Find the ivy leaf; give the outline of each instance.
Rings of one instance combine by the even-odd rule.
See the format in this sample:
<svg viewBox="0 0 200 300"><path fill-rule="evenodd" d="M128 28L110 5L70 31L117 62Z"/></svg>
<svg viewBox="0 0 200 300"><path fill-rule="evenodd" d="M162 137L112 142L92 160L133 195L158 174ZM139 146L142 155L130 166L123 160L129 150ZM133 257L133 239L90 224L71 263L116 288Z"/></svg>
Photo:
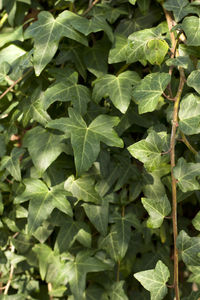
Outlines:
<svg viewBox="0 0 200 300"><path fill-rule="evenodd" d="M200 212L198 212L195 217L192 221L192 223L196 230L200 231Z"/></svg>
<svg viewBox="0 0 200 300"><path fill-rule="evenodd" d="M73 175L72 175L65 181L64 186L65 190L66 190L72 193L72 195L78 199L78 200L82 200L86 202L99 203L101 203L101 198L97 192L95 190L94 185L94 181L91 177L87 176L80 178L76 180L75 179Z"/></svg>
<svg viewBox="0 0 200 300"><path fill-rule="evenodd" d="M200 18L195 16L185 17L182 23L182 27L186 35L187 39L187 45L190 46L200 46L200 31L197 29L200 28Z"/></svg>
<svg viewBox="0 0 200 300"><path fill-rule="evenodd" d="M126 61L127 57L128 41L126 37L122 35L118 34L116 34L115 37L115 41L111 49L110 50L108 59L108 63L111 64L120 62L125 61Z"/></svg>
<svg viewBox="0 0 200 300"><path fill-rule="evenodd" d="M164 218L165 217L170 213L171 209L170 203L166 195L164 195L164 196L158 199L141 198L143 206L148 212L150 216L149 220L147 222L148 227L153 228L158 228L162 225Z"/></svg>
<svg viewBox="0 0 200 300"><path fill-rule="evenodd" d="M161 262L163 261L158 261L155 267L155 269L139 272L134 274L134 276L144 287L146 289L151 293L151 300L162 300L165 296L167 293L167 288L166 283L169 279L170 275L168 268Z"/></svg>
<svg viewBox="0 0 200 300"><path fill-rule="evenodd" d="M90 91L87 87L83 85L77 84L77 82L71 82L71 80L65 79L57 81L53 84L45 91L44 96L42 100L44 110L47 110L50 105L56 101L66 102L68 101L72 101L72 103L75 109L81 114L85 114L87 107L87 103L90 102L91 98Z"/></svg>
<svg viewBox="0 0 200 300"><path fill-rule="evenodd" d="M27 147L33 162L35 166L39 172L43 173L60 154L62 152L65 150L64 144L61 143L63 139L63 135L56 135L39 126L37 126L26 133L24 137L23 144L24 147Z"/></svg>
<svg viewBox="0 0 200 300"><path fill-rule="evenodd" d="M141 81L133 90L133 96L136 103L138 104L139 108L139 112L140 114L148 112L151 112L155 110L158 104L160 97L166 88L170 81L170 75L166 73L153 73L148 75L143 79Z"/></svg>
<svg viewBox="0 0 200 300"><path fill-rule="evenodd" d="M42 71L45 67L51 60L55 54L58 48L59 40L63 37L67 37L71 39L75 40L87 46L87 40L70 25L67 12L65 11L58 15L58 16L55 20L52 14L46 11L44 11L39 13L38 17L38 21L35 22L29 26L25 33L25 38L34 38L34 66L36 75L39 76Z"/></svg>
<svg viewBox="0 0 200 300"><path fill-rule="evenodd" d="M110 289L112 291L109 291L109 295L111 300L128 300L128 298L125 293L124 288L123 290L124 281L121 281L113 283Z"/></svg>
<svg viewBox="0 0 200 300"><path fill-rule="evenodd" d="M130 3L133 5L135 5L136 1L137 0L129 0L129 4Z"/></svg>
<svg viewBox="0 0 200 300"><path fill-rule="evenodd" d="M108 220L108 210L109 206L107 201L105 200L103 200L101 206L99 205L84 204L82 205L85 211L87 216L91 222L100 233L104 236L107 234Z"/></svg>
<svg viewBox="0 0 200 300"><path fill-rule="evenodd" d="M161 137L157 132L153 131L151 132L150 132L147 138L138 142L133 144L127 148L129 152L130 152L132 156L144 163L145 168L149 169L147 170L152 170L158 168L158 165L159 166L166 161L166 155L165 157L161 155L165 141Z"/></svg>
<svg viewBox="0 0 200 300"><path fill-rule="evenodd" d="M70 204L66 198L64 191L60 188L55 186L55 187L49 189L41 180L30 178L32 179L24 179L24 183L26 187L25 191L19 196L15 198L15 203L21 203L25 201L30 200L29 206L28 217L28 231L30 235L41 225L43 221L47 219L55 207L68 215L72 216L72 212Z"/></svg>
<svg viewBox="0 0 200 300"><path fill-rule="evenodd" d="M200 95L200 89L199 85L200 77L200 70L194 70L196 71L192 71L189 76L188 75L187 82L188 86L193 87Z"/></svg>
<svg viewBox="0 0 200 300"><path fill-rule="evenodd" d="M179 123L179 127L181 131L182 131L187 135L191 135L200 133L200 97L197 96L193 94L189 94L182 99L180 104L179 115L179 119L180 119ZM188 107L190 107L189 111Z"/></svg>
<svg viewBox="0 0 200 300"><path fill-rule="evenodd" d="M179 67L179 66L185 69L187 69L190 61L189 56L179 56L175 58L171 58L166 61L166 65L169 66L174 66Z"/></svg>
<svg viewBox="0 0 200 300"><path fill-rule="evenodd" d="M57 129L65 132L67 137L71 136L71 141L74 153L75 158L75 162L76 168L78 175L82 174L90 168L97 157L99 153L100 149L100 140L109 146L119 147L123 147L123 142L117 135L113 128L115 126L119 123L119 119L116 117L112 117L105 115L100 115L95 119L91 123L88 127L85 122L82 118L80 114L74 110L70 108L69 111L69 118L63 118L48 122L48 127Z"/></svg>
<svg viewBox="0 0 200 300"><path fill-rule="evenodd" d="M20 181L21 181L21 177L20 162L20 158L23 154L25 152L24 149L18 148L13 148L13 149L10 156L4 156L1 162L1 169L6 168L10 174L14 177L15 180Z"/></svg>
<svg viewBox="0 0 200 300"><path fill-rule="evenodd" d="M160 65L163 61L168 51L169 46L165 40L153 39L149 41L148 42L146 46L146 58L151 64L155 64Z"/></svg>
<svg viewBox="0 0 200 300"><path fill-rule="evenodd" d="M123 113L125 113L129 105L131 100L132 88L135 84L137 84L140 79L137 73L132 71L127 71L122 73L117 76L108 74L102 77L95 80L94 83L93 96L95 101L98 102L104 97L108 95L115 106L116 107Z"/></svg>
<svg viewBox="0 0 200 300"><path fill-rule="evenodd" d="M185 159L182 157L180 158L179 158L178 162L175 168L174 169L174 175L177 180L178 180L178 185L180 189L184 192L190 191L197 190L200 188L200 185L196 178L198 176L200 176L200 163L187 163Z"/></svg>
<svg viewBox="0 0 200 300"><path fill-rule="evenodd" d="M200 263L199 253L200 245L200 237L190 237L186 232L182 230L179 234L177 238L177 247L181 254L181 256L183 260L186 265L193 265L191 266L199 265Z"/></svg>
<svg viewBox="0 0 200 300"><path fill-rule="evenodd" d="M9 63L5 62L3 62L0 66L0 82L4 81L6 77L6 76L10 70L10 66Z"/></svg>
<svg viewBox="0 0 200 300"><path fill-rule="evenodd" d="M40 273L42 280L46 279L47 282L50 282L56 285L65 285L68 281L66 266L65 262L61 260L61 258L48 246L44 244L36 244L33 249L33 250L36 254L39 261L39 267Z"/></svg>
<svg viewBox="0 0 200 300"><path fill-rule="evenodd" d="M68 276L69 280L70 288L76 300L77 299L83 299L83 293L85 289L86 281L86 274L89 272L98 272L102 271L111 270L113 266L111 265L113 264L105 262L95 257L90 256L90 252L88 251L79 251L74 261L71 261L66 264L66 269Z"/></svg>
<svg viewBox="0 0 200 300"><path fill-rule="evenodd" d="M174 17L176 22L179 22L182 18L188 14L188 10L184 8L189 4L189 1L187 0L167 0L164 4L165 9L169 11L173 11Z"/></svg>

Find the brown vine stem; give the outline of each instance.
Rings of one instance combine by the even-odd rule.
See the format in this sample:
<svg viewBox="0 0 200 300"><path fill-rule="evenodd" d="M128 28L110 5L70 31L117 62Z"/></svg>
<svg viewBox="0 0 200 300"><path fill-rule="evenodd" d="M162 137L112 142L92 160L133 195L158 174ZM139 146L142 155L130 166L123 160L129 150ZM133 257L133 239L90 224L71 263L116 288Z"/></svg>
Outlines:
<svg viewBox="0 0 200 300"><path fill-rule="evenodd" d="M92 2L82 15L84 16L85 15L100 1L98 0L96 0Z"/></svg>
<svg viewBox="0 0 200 300"><path fill-rule="evenodd" d="M3 94L0 95L0 100L9 92L11 91L13 87L17 84L29 74L33 69L34 68L31 68L26 72L24 74L11 84L9 88L5 90Z"/></svg>
<svg viewBox="0 0 200 300"><path fill-rule="evenodd" d="M50 283L48 283L48 287L49 299L52 300L53 300L53 296L50 295L50 294L52 290L52 284Z"/></svg>
<svg viewBox="0 0 200 300"><path fill-rule="evenodd" d="M5 295L9 294L8 293L9 288L13 277L14 270L14 266L15 265L11 264L9 278L7 283L5 287L4 294ZM14 253L15 249L14 245L11 245L11 252Z"/></svg>
<svg viewBox="0 0 200 300"><path fill-rule="evenodd" d="M176 133L178 125L178 115L179 105L181 98L182 93L185 82L185 76L183 68L179 68L179 72L180 76L179 86L174 101L173 115L171 135L170 146L170 153L171 169L172 191L172 216L173 228L174 250L174 284L173 284L175 292L175 299L180 300L179 291L179 279L178 258L178 250L176 244L178 234L177 221L177 183L175 178L173 172L175 165L175 151ZM169 29L173 52L172 57L178 56L178 51L176 51L177 43L174 33L171 31L174 25L175 25L174 21L171 16L170 13L163 8ZM172 75L173 69L170 69L169 74Z"/></svg>
<svg viewBox="0 0 200 300"><path fill-rule="evenodd" d="M192 146L187 139L183 132L180 131L180 132L182 139L181 140L188 148L194 155L197 155L198 153Z"/></svg>

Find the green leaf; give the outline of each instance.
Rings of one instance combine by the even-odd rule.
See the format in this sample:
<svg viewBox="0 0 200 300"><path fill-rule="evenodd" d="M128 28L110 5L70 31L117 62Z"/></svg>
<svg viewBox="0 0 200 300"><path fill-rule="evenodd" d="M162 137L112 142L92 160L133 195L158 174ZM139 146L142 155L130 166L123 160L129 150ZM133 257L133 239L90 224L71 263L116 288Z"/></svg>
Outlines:
<svg viewBox="0 0 200 300"><path fill-rule="evenodd" d="M39 126L37 126L26 133L24 137L23 144L24 147L27 147L33 162L36 168L39 172L43 173L60 154L62 152L65 150L64 144L62 143L63 137L62 135L56 135Z"/></svg>
<svg viewBox="0 0 200 300"><path fill-rule="evenodd" d="M145 60L146 58L146 46L149 41L153 39L157 39L160 33L160 29L158 28L152 28L150 29L146 29L134 32L128 38L129 42L129 46L127 49L127 63L132 63L138 61Z"/></svg>
<svg viewBox="0 0 200 300"><path fill-rule="evenodd" d="M61 259L57 254L52 251L50 247L44 244L38 244L34 246L33 250L36 254L39 261L39 267L40 273L42 280L46 279L46 281L52 283L56 285L65 285L68 281L68 277L65 262L61 261Z"/></svg>
<svg viewBox="0 0 200 300"><path fill-rule="evenodd" d="M175 168L174 169L174 175L175 177L178 181L178 185L180 189L184 192L190 191L197 190L200 188L200 185L196 177L199 176L200 176L200 163L187 163L185 159L182 157L180 158L179 158L178 162Z"/></svg>
<svg viewBox="0 0 200 300"><path fill-rule="evenodd" d="M200 266L189 266L188 268L191 273L192 271L192 273L189 277L188 282L196 283L200 283ZM198 298L196 299L198 300Z"/></svg>
<svg viewBox="0 0 200 300"><path fill-rule="evenodd" d="M185 69L187 69L189 64L189 56L179 56L175 58L171 58L166 61L166 65L169 66L174 66L179 67L179 66Z"/></svg>
<svg viewBox="0 0 200 300"><path fill-rule="evenodd" d="M164 4L165 9L169 11L173 11L174 17L176 22L178 22L189 13L188 12L185 8L189 3L189 1L187 0L167 0Z"/></svg>
<svg viewBox="0 0 200 300"><path fill-rule="evenodd" d="M137 0L137 3L141 12L143 13L141 14L146 14L149 9L150 4L151 0Z"/></svg>
<svg viewBox="0 0 200 300"><path fill-rule="evenodd" d="M122 35L118 34L116 34L115 37L115 41L111 49L110 50L108 59L108 63L111 64L120 62L125 61L126 61L127 57L127 50L129 46L128 45L128 41L126 37Z"/></svg>
<svg viewBox="0 0 200 300"><path fill-rule="evenodd" d="M193 87L200 95L199 79L200 81L200 70L194 70L196 71L192 71L189 76L188 75L187 82L188 86Z"/></svg>
<svg viewBox="0 0 200 300"><path fill-rule="evenodd" d="M153 131L151 132L150 132L147 138L136 143L135 143L127 148L129 152L130 152L132 156L144 163L145 168L152 171L153 170L157 168L163 163L166 161L167 156L162 156L161 153L162 153L165 141L162 138L157 132Z"/></svg>
<svg viewBox="0 0 200 300"><path fill-rule="evenodd" d="M153 39L149 41L148 42L146 46L146 58L151 64L155 64L160 65L163 61L168 51L169 46L165 40Z"/></svg>
<svg viewBox="0 0 200 300"><path fill-rule="evenodd" d="M148 112L151 112L155 110L158 104L160 97L166 88L170 81L170 75L166 73L153 73L148 75L143 79L141 81L133 90L133 96L134 100L138 105L139 112L140 114Z"/></svg>
<svg viewBox="0 0 200 300"><path fill-rule="evenodd" d="M87 107L87 103L90 102L91 98L90 90L85 86L83 85L77 84L77 82L72 82L67 79L63 79L56 82L53 84L46 90L44 94L44 98L42 99L43 107L44 110L47 110L50 105L56 101L66 102L71 101L75 109L81 114L85 114Z"/></svg>
<svg viewBox="0 0 200 300"><path fill-rule="evenodd" d="M82 205L84 208L86 214L90 221L100 233L104 236L107 234L108 222L108 207L109 209L108 202L105 200L103 200L101 206L97 205L85 204Z"/></svg>
<svg viewBox="0 0 200 300"><path fill-rule="evenodd" d="M179 123L179 127L181 131L187 135L191 135L200 133L200 98L196 95L192 94L188 94L181 100L179 112L179 119L180 119ZM188 111L188 107L190 108Z"/></svg>
<svg viewBox="0 0 200 300"><path fill-rule="evenodd" d="M109 291L109 295L111 300L128 300L128 298L126 294L125 293L124 288L123 290L124 281L121 281L113 283L110 289L112 291Z"/></svg>
<svg viewBox="0 0 200 300"><path fill-rule="evenodd" d="M200 46L200 32L198 29L200 26L200 18L195 16L185 17L182 23L182 27L186 35L187 39L187 45L190 46Z"/></svg>
<svg viewBox="0 0 200 300"><path fill-rule="evenodd" d="M112 268L112 264L102 261L95 257L90 256L89 252L85 251L80 251L77 255L74 261L68 262L66 265L66 270L68 275L71 292L73 293L75 300L83 299L83 293L85 289L86 281L86 274L89 272L97 272L109 270Z"/></svg>
<svg viewBox="0 0 200 300"><path fill-rule="evenodd" d="M51 60L55 54L58 47L59 41L62 37L66 37L77 41L87 46L87 40L71 26L68 19L68 15L67 11L63 11L55 20L52 14L46 11L42 11L38 16L38 20L29 26L25 33L25 38L34 38L34 66L36 75L39 76L42 71L45 67Z"/></svg>
<svg viewBox="0 0 200 300"><path fill-rule="evenodd" d="M192 221L192 223L196 230L200 231L200 212L198 212L195 217Z"/></svg>
<svg viewBox="0 0 200 300"><path fill-rule="evenodd" d="M183 262L187 265L195 266L200 264L199 252L200 246L200 237L190 237L186 232L182 230L179 234L177 238L177 247L180 252Z"/></svg>
<svg viewBox="0 0 200 300"><path fill-rule="evenodd" d="M0 67L0 82L1 82L5 80L6 76L8 73L10 69L10 67L9 63L5 62L3 62Z"/></svg>
<svg viewBox="0 0 200 300"><path fill-rule="evenodd" d="M79 114L74 109L69 109L69 118L63 118L52 121L48 123L48 127L54 128L65 132L68 137L71 136L71 141L74 153L75 158L75 162L76 168L78 175L80 175L89 169L98 156L100 149L100 140L109 146L123 147L123 142L112 128L118 124L119 120L117 117L112 117L105 115L100 115L87 126L85 122Z"/></svg>
<svg viewBox="0 0 200 300"><path fill-rule="evenodd" d="M151 293L151 300L162 300L165 296L167 293L167 288L166 283L169 279L170 275L168 268L161 262L163 261L158 261L158 262L155 267L155 269L139 272L134 274L134 276L144 287L146 289Z"/></svg>
<svg viewBox="0 0 200 300"><path fill-rule="evenodd" d="M20 181L21 181L21 177L20 162L20 158L23 154L25 152L24 149L18 148L13 148L13 149L10 156L4 156L1 162L1 169L6 168L10 174L14 177L15 180Z"/></svg>
<svg viewBox="0 0 200 300"><path fill-rule="evenodd" d="M122 73L117 76L111 75L108 74L94 81L94 85L93 94L94 100L98 102L104 97L108 95L115 106L116 107L123 113L125 113L128 108L129 105L131 100L132 86L136 85L140 79L137 73L132 71L127 71Z"/></svg>
<svg viewBox="0 0 200 300"><path fill-rule="evenodd" d="M142 203L144 207L148 212L150 216L149 220L147 222L148 227L153 228L159 228L162 224L165 217L170 213L171 209L170 203L166 195L164 195L164 196L158 199L142 198L141 199Z"/></svg>
<svg viewBox="0 0 200 300"><path fill-rule="evenodd" d="M76 180L75 179L73 175L72 175L65 181L64 186L65 190L66 190L72 193L72 195L78 199L78 200L82 200L86 202L99 203L101 203L101 198L97 192L95 190L94 184L94 180L90 177L88 176L82 177Z"/></svg>
<svg viewBox="0 0 200 300"><path fill-rule="evenodd" d="M11 42L15 41L16 40L21 41L25 40L23 38L23 26L19 26L19 27L15 29L10 32L0 34L0 48L1 48L8 43Z"/></svg>
<svg viewBox="0 0 200 300"><path fill-rule="evenodd" d="M137 0L129 0L129 4L130 3L133 5L135 5L136 1Z"/></svg>
<svg viewBox="0 0 200 300"><path fill-rule="evenodd" d="M30 235L41 225L43 221L47 219L55 207L68 215L72 216L72 212L70 204L66 198L64 190L58 187L54 187L49 189L41 180L30 178L32 179L25 179L24 182L26 189L21 195L15 198L15 203L20 203L25 201L30 200L28 214L28 231Z"/></svg>

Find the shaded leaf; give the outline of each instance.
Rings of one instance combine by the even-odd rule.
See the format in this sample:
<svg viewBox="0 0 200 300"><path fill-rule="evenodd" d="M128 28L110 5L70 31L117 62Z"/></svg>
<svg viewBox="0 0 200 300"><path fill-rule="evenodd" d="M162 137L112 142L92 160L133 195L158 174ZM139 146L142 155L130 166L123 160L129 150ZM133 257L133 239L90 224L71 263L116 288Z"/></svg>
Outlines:
<svg viewBox="0 0 200 300"><path fill-rule="evenodd" d="M169 11L173 11L174 17L176 22L179 22L182 18L188 14L188 10L184 8L189 4L189 1L187 0L167 0L164 4L165 9Z"/></svg>
<svg viewBox="0 0 200 300"><path fill-rule="evenodd" d="M123 290L124 281L121 281L113 283L110 289L112 291L109 291L109 295L111 300L128 300L128 298L126 294L125 293L124 288Z"/></svg>
<svg viewBox="0 0 200 300"><path fill-rule="evenodd" d="M195 217L192 221L192 223L196 230L200 231L200 212L198 212Z"/></svg>
<svg viewBox="0 0 200 300"><path fill-rule="evenodd" d="M199 85L200 77L200 70L194 70L196 71L192 71L189 76L188 75L187 82L188 86L193 87L200 95L200 89Z"/></svg>
<svg viewBox="0 0 200 300"><path fill-rule="evenodd" d="M200 237L190 237L186 232L182 230L179 234L177 240L177 247L180 252L183 262L187 265L195 266L200 264L200 258L198 254L199 254L200 244Z"/></svg>
<svg viewBox="0 0 200 300"><path fill-rule="evenodd" d="M18 148L13 148L13 149L10 156L4 156L1 162L1 169L6 168L12 176L13 176L15 180L20 181L21 181L21 177L20 162L20 158L23 154L25 152L24 149Z"/></svg>

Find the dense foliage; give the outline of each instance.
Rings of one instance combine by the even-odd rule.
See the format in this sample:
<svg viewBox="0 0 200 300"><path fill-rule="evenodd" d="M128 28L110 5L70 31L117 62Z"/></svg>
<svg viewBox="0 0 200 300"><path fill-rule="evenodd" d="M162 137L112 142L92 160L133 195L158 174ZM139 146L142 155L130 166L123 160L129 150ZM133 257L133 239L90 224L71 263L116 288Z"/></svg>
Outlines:
<svg viewBox="0 0 200 300"><path fill-rule="evenodd" d="M200 1L178 0L94 0L1 0L0 41L0 189L0 299L11 300L35 299L104 300L144 300L179 299L176 284L176 246L179 254L179 288L181 300L200 300L200 214L199 209L200 191L200 138ZM176 215L178 222L178 238L176 234ZM175 144L175 165L173 158Z"/></svg>

